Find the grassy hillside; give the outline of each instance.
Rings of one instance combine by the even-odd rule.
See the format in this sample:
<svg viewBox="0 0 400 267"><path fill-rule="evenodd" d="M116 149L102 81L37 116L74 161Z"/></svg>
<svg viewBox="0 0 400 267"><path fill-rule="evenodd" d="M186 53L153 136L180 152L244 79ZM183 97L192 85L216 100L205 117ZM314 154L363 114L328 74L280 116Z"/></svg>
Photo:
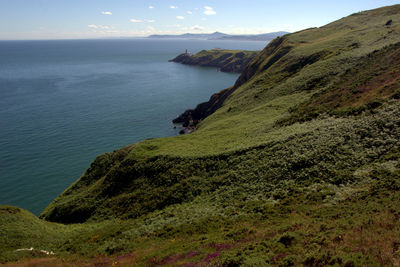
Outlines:
<svg viewBox="0 0 400 267"><path fill-rule="evenodd" d="M189 65L204 66L215 67L219 68L222 72L241 72L253 58L257 55L258 51L233 50L215 49L210 50L203 50L193 55L187 53L183 53L170 61Z"/></svg>
<svg viewBox="0 0 400 267"><path fill-rule="evenodd" d="M58 227L60 234L50 243L60 259L68 259L70 264L79 264L79 255L96 256L86 261L94 263L99 260L126 265L179 265L266 266L319 266L334 265L359 266L398 266L400 262L400 208L398 204L400 195L400 83L400 5L355 14L320 28L313 28L275 39L248 64L220 108L214 113L198 123L196 131L187 135L143 141L97 157L81 178L51 203L35 221L49 229L49 239L53 238L51 227ZM30 245L28 238L20 244L11 243L1 250L0 257L3 261L19 258L14 249ZM11 225L7 223L0 235L7 236ZM71 225L52 224L43 220L62 223ZM215 96L214 102L222 99Z"/></svg>
<svg viewBox="0 0 400 267"><path fill-rule="evenodd" d="M307 101L299 105L291 110L291 116L283 120L284 123L292 123L296 121L303 121L310 120L324 113L341 116L346 115L356 115L366 111L375 109L385 103L389 99L400 99L399 89L400 85L400 43L396 43L380 50L377 50L369 54L354 67L341 76L340 81L329 86L314 95Z"/></svg>

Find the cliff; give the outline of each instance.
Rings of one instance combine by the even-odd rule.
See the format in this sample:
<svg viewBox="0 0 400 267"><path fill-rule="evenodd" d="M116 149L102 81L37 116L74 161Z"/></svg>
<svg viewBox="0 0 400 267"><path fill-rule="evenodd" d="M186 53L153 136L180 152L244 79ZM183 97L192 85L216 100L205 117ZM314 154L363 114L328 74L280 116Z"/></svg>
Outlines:
<svg viewBox="0 0 400 267"><path fill-rule="evenodd" d="M353 170L372 163L375 158L369 158L368 142L363 148L362 132L379 132L372 121L385 119L363 113L354 118L351 113L338 117L334 114L324 119L316 119L304 125L299 125L295 119L291 123L279 124L296 116L296 111L320 95L328 94L323 99L339 99L344 93L331 94L342 88L351 92L367 86L379 68L388 65L374 53L400 41L400 36L395 19L400 6L380 10L358 13L320 28L310 29L275 39L247 65L233 87L224 90L212 96L208 104L200 104L195 111L190 113L192 122L197 124L197 130L188 136L147 140L114 153L99 157L81 178L50 205L42 215L44 219L60 222L79 222L112 216L134 218L179 203L189 203L204 194L220 194L223 187L237 185L236 190L243 187L242 178L246 177L247 183L255 184L260 180L271 183L280 176L290 180L305 179L305 181L338 179L344 184L351 178L343 178L336 171ZM387 100L398 90L395 86L384 94L378 88L361 104L376 110L377 106L369 102ZM385 86L398 78L394 68L388 68L383 76L377 76ZM379 145L379 153L387 153L394 144L396 137ZM271 155L272 148L279 149L285 156L277 163ZM377 65L376 69L361 75L368 63L370 57ZM349 135L352 141L347 142L347 153L341 150L344 141L339 136ZM244 154L253 156L241 160L248 163L245 168L242 164L227 164L236 161ZM397 46L392 46L388 60L394 62ZM210 179L222 179L222 184L208 185ZM336 147L338 156L331 158L328 152ZM391 112L397 112L396 104L389 101L387 105L394 105ZM397 116L385 118L396 124ZM312 170L323 170L325 174L314 174ZM363 94L355 94L351 99L358 99ZM308 152L303 146L315 147ZM385 25L391 18L393 22L390 26ZM319 113L327 114L323 108ZM364 120L364 127L358 124ZM325 144L325 138L332 146ZM270 156L258 157L265 153ZM378 134L371 139L380 138ZM344 83L352 85L344 87Z"/></svg>
<svg viewBox="0 0 400 267"><path fill-rule="evenodd" d="M97 157L83 175L45 209L38 219L0 206L0 237L5 241L0 252L0 261L19 259L16 249L30 246L33 240L14 233L23 228L44 248L72 258L82 254L92 262L100 254L109 260L143 266L209 265L224 266L324 266L328 265L363 266L396 266L399 258L400 192L400 4L354 14L319 28L312 28L275 39L249 63L233 86L213 96L207 105L198 108L199 115L191 114L198 127L192 134L143 141ZM59 238L40 239L47 232L52 235L59 233Z"/></svg>
<svg viewBox="0 0 400 267"><path fill-rule="evenodd" d="M203 50L193 55L189 53L184 53L179 55L175 58L169 61L190 65L205 66L211 67L215 67L219 68L222 72L241 72L253 58L257 55L257 51L228 50L217 49L210 50Z"/></svg>
<svg viewBox="0 0 400 267"><path fill-rule="evenodd" d="M197 124L220 108L228 96L232 94L235 90L245 83L254 75L255 75L258 69L265 59L270 57L274 55L271 60L271 62L266 64L272 64L280 57L285 54L288 48L282 45L285 41L285 37L278 37L268 44L268 45L261 53L257 58L252 60L251 63L246 65L240 75L238 79L232 87L222 90L212 95L208 101L198 104L196 108L187 110L176 118L171 121L174 123L181 123L185 127L196 127Z"/></svg>

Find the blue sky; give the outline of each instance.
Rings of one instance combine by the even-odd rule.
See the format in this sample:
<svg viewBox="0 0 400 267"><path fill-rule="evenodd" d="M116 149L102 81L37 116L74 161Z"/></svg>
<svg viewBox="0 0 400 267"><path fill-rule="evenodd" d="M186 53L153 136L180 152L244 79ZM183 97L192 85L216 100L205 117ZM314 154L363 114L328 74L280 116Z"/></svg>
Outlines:
<svg viewBox="0 0 400 267"><path fill-rule="evenodd" d="M241 34L249 34L264 33L283 30L292 32L311 27L318 27L348 15L355 12L389 5L400 4L400 1L384 0L277 0L212 0L205 1L193 0L30 0L0 0L0 39L59 39L113 37L146 36L152 34L177 34L189 32L198 33L219 31L224 33Z"/></svg>

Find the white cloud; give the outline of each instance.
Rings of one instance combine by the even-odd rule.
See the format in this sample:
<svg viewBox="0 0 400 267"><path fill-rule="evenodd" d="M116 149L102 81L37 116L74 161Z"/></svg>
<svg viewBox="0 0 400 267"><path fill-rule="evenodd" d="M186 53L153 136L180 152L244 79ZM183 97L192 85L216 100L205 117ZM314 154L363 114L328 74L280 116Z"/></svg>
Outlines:
<svg viewBox="0 0 400 267"><path fill-rule="evenodd" d="M151 5L147 8L152 9L155 7Z"/></svg>
<svg viewBox="0 0 400 267"><path fill-rule="evenodd" d="M176 19L183 20L185 18L182 16L176 16Z"/></svg>
<svg viewBox="0 0 400 267"><path fill-rule="evenodd" d="M208 15L216 15L216 11L214 11L214 9L212 7L208 6L204 6L204 10L203 14Z"/></svg>
<svg viewBox="0 0 400 267"><path fill-rule="evenodd" d="M87 26L89 27L87 28L96 29L109 29L114 28L106 25L99 25L91 24Z"/></svg>
<svg viewBox="0 0 400 267"><path fill-rule="evenodd" d="M194 13L191 11L187 11L187 14L192 15Z"/></svg>
<svg viewBox="0 0 400 267"><path fill-rule="evenodd" d="M130 22L135 23L142 23L144 22L149 23L153 23L156 21L152 19L143 19L145 20L137 19L130 19Z"/></svg>
<svg viewBox="0 0 400 267"><path fill-rule="evenodd" d="M143 20L135 19L130 19L130 22L135 23L139 23L143 22Z"/></svg>
<svg viewBox="0 0 400 267"><path fill-rule="evenodd" d="M172 5L169 7L172 9L177 9L179 7Z"/></svg>
<svg viewBox="0 0 400 267"><path fill-rule="evenodd" d="M197 25L196 25L191 28L191 29L195 31L200 31L204 30L204 27Z"/></svg>
<svg viewBox="0 0 400 267"><path fill-rule="evenodd" d="M112 15L112 12L108 11L102 11L101 13L104 15Z"/></svg>

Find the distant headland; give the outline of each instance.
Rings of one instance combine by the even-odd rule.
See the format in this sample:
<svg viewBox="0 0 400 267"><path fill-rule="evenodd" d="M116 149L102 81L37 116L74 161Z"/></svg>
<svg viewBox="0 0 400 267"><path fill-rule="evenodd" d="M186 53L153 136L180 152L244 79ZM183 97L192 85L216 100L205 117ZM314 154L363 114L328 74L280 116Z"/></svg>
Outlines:
<svg viewBox="0 0 400 267"><path fill-rule="evenodd" d="M151 35L147 38L162 39L190 39L213 40L229 40L252 41L270 41L277 37L285 35L289 33L284 31L275 32L260 34L238 35L233 35L217 32L206 34L199 34L187 33L179 35Z"/></svg>
<svg viewBox="0 0 400 267"><path fill-rule="evenodd" d="M186 52L179 55L169 62L183 63L181 64L212 67L216 67L220 70L224 72L235 72L240 73L247 65L258 53L259 51L232 50L217 49L210 50L203 50L193 55L186 50Z"/></svg>

